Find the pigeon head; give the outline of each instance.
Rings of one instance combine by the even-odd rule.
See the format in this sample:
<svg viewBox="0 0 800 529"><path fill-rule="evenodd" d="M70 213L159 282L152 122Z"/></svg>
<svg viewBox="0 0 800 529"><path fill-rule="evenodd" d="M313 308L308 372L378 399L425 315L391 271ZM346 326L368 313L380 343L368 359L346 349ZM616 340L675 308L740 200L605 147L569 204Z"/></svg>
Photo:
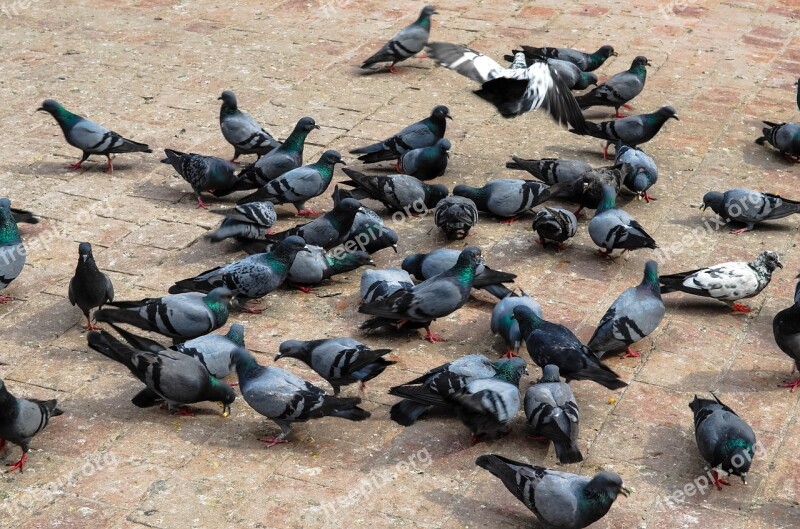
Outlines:
<svg viewBox="0 0 800 529"><path fill-rule="evenodd" d="M427 187L427 196L425 201L426 207L432 208L436 206L440 201L448 196L449 192L446 186L442 184L435 184Z"/></svg>
<svg viewBox="0 0 800 529"><path fill-rule="evenodd" d="M79 257L83 262L85 262L92 257L92 248L90 243L86 242L81 242L78 249Z"/></svg>
<svg viewBox="0 0 800 529"><path fill-rule="evenodd" d="M309 132L315 129L321 129L316 123L314 119L309 117L302 117L298 122L295 128L307 132Z"/></svg>
<svg viewBox="0 0 800 529"><path fill-rule="evenodd" d="M52 99L43 100L42 106L37 109L37 111L43 111L47 112L53 116L62 128L62 130L68 130L83 118L68 111L56 101Z"/></svg>
<svg viewBox="0 0 800 529"><path fill-rule="evenodd" d="M354 215L359 212L364 212L364 208L356 199L350 198L345 198L338 203L335 207L334 210L341 213L351 214Z"/></svg>
<svg viewBox="0 0 800 529"><path fill-rule="evenodd" d="M761 268L765 269L770 273L774 271L778 267L783 268L782 264L777 253L773 251L764 251L754 260L753 265L754 267L759 269Z"/></svg>
<svg viewBox="0 0 800 529"><path fill-rule="evenodd" d="M575 85L574 90L582 90L587 88L590 86L598 86L598 80L597 76L593 73L589 72L581 72L578 80Z"/></svg>
<svg viewBox="0 0 800 529"><path fill-rule="evenodd" d="M453 119L447 106L442 105L438 105L432 110L431 114L431 118L438 120L448 119L453 120Z"/></svg>
<svg viewBox="0 0 800 529"><path fill-rule="evenodd" d="M744 484L746 484L746 478L750 468L755 449L753 445L748 441L740 437L730 437L716 445L714 455L714 462L720 462L719 467L728 474L739 476Z"/></svg>
<svg viewBox="0 0 800 529"><path fill-rule="evenodd" d="M539 382L560 382L560 372L558 366L553 364L547 364L543 369L543 373L541 379L540 377Z"/></svg>
<svg viewBox="0 0 800 529"><path fill-rule="evenodd" d="M229 330L225 336L231 341L242 347L246 346L245 345L244 338L244 326L238 323L235 323L230 326Z"/></svg>
<svg viewBox="0 0 800 529"><path fill-rule="evenodd" d="M607 58L611 56L617 56L618 54L611 45L603 45L596 51L594 55L601 56L599 57Z"/></svg>
<svg viewBox="0 0 800 529"><path fill-rule="evenodd" d="M583 494L590 502L596 505L605 507L605 510L597 519L605 514L620 493L627 497L631 491L625 487L621 478L618 474L611 472L604 471L599 473L588 483L584 489Z"/></svg>
<svg viewBox="0 0 800 529"><path fill-rule="evenodd" d="M56 101L52 99L45 99L42 104L36 111L44 111L50 113L51 115L55 115L59 113L65 109Z"/></svg>
<svg viewBox="0 0 800 529"><path fill-rule="evenodd" d="M236 96L232 91L227 90L222 92L221 96L217 99L222 101L222 105L233 111L237 109L238 106Z"/></svg>
<svg viewBox="0 0 800 529"><path fill-rule="evenodd" d="M638 56L636 57L635 57L631 65L631 70L633 70L640 67L647 66L651 66L650 62L646 57L642 56Z"/></svg>
<svg viewBox="0 0 800 529"><path fill-rule="evenodd" d="M720 215L725 215L726 213L724 205L724 200L723 193L713 191L705 194L703 198L703 204L701 207L701 211L705 211L707 208L711 208L714 212Z"/></svg>
<svg viewBox="0 0 800 529"><path fill-rule="evenodd" d="M415 253L417 254L411 254L404 258L401 264L401 268L405 271L419 279L425 279L422 270L422 264L426 254Z"/></svg>
<svg viewBox="0 0 800 529"><path fill-rule="evenodd" d="M340 153L335 150L327 150L321 155L320 162L327 164L332 165L338 164L347 165L343 160Z"/></svg>
<svg viewBox="0 0 800 529"><path fill-rule="evenodd" d="M420 14L419 18L420 20L429 18L433 15L438 13L438 12L434 6L432 6L428 5L423 8Z"/></svg>
<svg viewBox="0 0 800 529"><path fill-rule="evenodd" d="M508 382L515 385L519 385L519 382L523 376L528 374L527 367L527 363L520 357L516 356L509 359L504 359L494 362L494 366L496 370L495 378Z"/></svg>
<svg viewBox="0 0 800 529"><path fill-rule="evenodd" d="M531 331L539 327L544 322L529 306L519 305L513 308L513 319L517 321L522 337L527 337Z"/></svg>
<svg viewBox="0 0 800 529"><path fill-rule="evenodd" d="M641 196L651 185L651 180L646 169L642 167L638 167L631 183L631 187L635 192Z"/></svg>
<svg viewBox="0 0 800 529"><path fill-rule="evenodd" d="M445 138L441 138L443 139L438 140L436 146L438 147L439 151L445 154L449 157L449 152L452 146L450 141Z"/></svg>
<svg viewBox="0 0 800 529"><path fill-rule="evenodd" d="M226 383L209 374L210 389L208 401L218 401L220 406L223 410L222 415L224 417L229 417L231 410L231 404L236 400L236 395L233 389Z"/></svg>
<svg viewBox="0 0 800 529"><path fill-rule="evenodd" d="M304 361L308 355L309 351L306 346L307 342L296 340L288 340L281 343L279 347L279 354L275 356L274 361L277 361L282 358L286 358L286 357L299 359Z"/></svg>
<svg viewBox="0 0 800 529"><path fill-rule="evenodd" d="M462 250L458 258L456 266L459 267L471 267L476 268L484 262L479 248L474 246L470 246Z"/></svg>
<svg viewBox="0 0 800 529"><path fill-rule="evenodd" d="M337 260L340 264L358 267L365 266L375 266L375 263L368 252L364 251L347 252Z"/></svg>
<svg viewBox="0 0 800 529"><path fill-rule="evenodd" d="M273 251L277 251L280 253L294 253L302 251L309 252L311 251L306 247L306 241L300 236L292 235L281 241L276 245Z"/></svg>
<svg viewBox="0 0 800 529"><path fill-rule="evenodd" d="M666 105L668 106L661 107L657 112L658 115L662 117L665 121L669 119L674 119L679 121L679 118L677 114L677 110L671 105Z"/></svg>
<svg viewBox="0 0 800 529"><path fill-rule="evenodd" d="M218 305L228 307L232 299L233 295L229 289L225 287L219 287L212 290L205 297L205 298L209 304Z"/></svg>

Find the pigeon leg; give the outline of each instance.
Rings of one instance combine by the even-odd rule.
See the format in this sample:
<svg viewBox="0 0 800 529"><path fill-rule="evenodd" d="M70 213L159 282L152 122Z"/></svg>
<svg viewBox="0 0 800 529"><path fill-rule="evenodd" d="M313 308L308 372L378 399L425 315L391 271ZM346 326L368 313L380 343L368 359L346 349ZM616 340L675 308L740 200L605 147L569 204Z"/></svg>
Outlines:
<svg viewBox="0 0 800 529"><path fill-rule="evenodd" d="M420 59L429 59L431 58L427 53L423 53L416 56L416 57Z"/></svg>
<svg viewBox="0 0 800 529"><path fill-rule="evenodd" d="M749 306L735 302L731 305L733 312L750 313L752 309Z"/></svg>
<svg viewBox="0 0 800 529"><path fill-rule="evenodd" d="M290 442L281 435L271 437L264 437L259 439L260 442L265 443L267 448L268 448L284 443Z"/></svg>
<svg viewBox="0 0 800 529"><path fill-rule="evenodd" d="M624 356L623 354L623 358L637 358L641 357L641 352L639 351L635 351L630 348L630 346L626 347L626 352Z"/></svg>
<svg viewBox="0 0 800 529"><path fill-rule="evenodd" d="M236 308L242 312L252 314L261 314L263 311L263 309L253 308L246 306L245 302L242 302L237 299L235 303Z"/></svg>
<svg viewBox="0 0 800 529"><path fill-rule="evenodd" d="M205 209L209 208L208 207L202 199L202 198L198 193L197 198L197 200L198 204L196 208L197 209L201 209L199 208Z"/></svg>
<svg viewBox="0 0 800 529"><path fill-rule="evenodd" d="M395 169L399 172L397 173L402 173L402 169L400 163L400 161L398 160L395 165Z"/></svg>
<svg viewBox="0 0 800 529"><path fill-rule="evenodd" d="M93 324L90 318L87 314L86 319L87 319L87 323L84 329L86 331L93 331L100 330L100 328Z"/></svg>
<svg viewBox="0 0 800 529"><path fill-rule="evenodd" d="M517 215L510 218L504 219L499 221L500 225L501 224L511 225L512 224L519 219L521 215Z"/></svg>
<svg viewBox="0 0 800 529"><path fill-rule="evenodd" d="M608 160L608 149L610 145L610 143L607 143L604 148L603 154L603 158L604 160Z"/></svg>
<svg viewBox="0 0 800 529"><path fill-rule="evenodd" d="M175 415L189 417L194 417L196 413L192 412L189 408L182 406L180 407L179 407L173 412Z"/></svg>
<svg viewBox="0 0 800 529"><path fill-rule="evenodd" d="M105 171L107 173L111 173L113 172L113 168L112 157L109 153L107 157L108 162Z"/></svg>
<svg viewBox="0 0 800 529"><path fill-rule="evenodd" d="M657 200L656 198L651 195L648 194L646 190L642 195L642 197L648 204L649 202Z"/></svg>
<svg viewBox="0 0 800 529"><path fill-rule="evenodd" d="M7 473L11 473L15 470L19 470L21 474L23 472L24 466L27 460L27 452L23 452L22 456L21 456L20 460L13 464L9 465L10 467Z"/></svg>
<svg viewBox="0 0 800 529"><path fill-rule="evenodd" d="M782 153L785 158L785 159L793 163L800 163L800 156L791 155L787 153Z"/></svg>
<svg viewBox="0 0 800 529"><path fill-rule="evenodd" d="M81 168L82 167L82 163L88 159L89 155L89 154L84 152L83 157L77 162L69 165L67 169L73 170L77 170Z"/></svg>
<svg viewBox="0 0 800 529"><path fill-rule="evenodd" d="M0 304L4 304L15 300L17 298L14 298L10 296L0 295Z"/></svg>
<svg viewBox="0 0 800 529"><path fill-rule="evenodd" d="M359 393L362 399L366 399L366 385L363 381L359 381Z"/></svg>
<svg viewBox="0 0 800 529"><path fill-rule="evenodd" d="M545 243L543 239L541 238L535 240L536 244L537 244L543 247L545 246Z"/></svg>
<svg viewBox="0 0 800 529"><path fill-rule="evenodd" d="M508 359L520 356L518 355L510 348L508 348L504 354L499 357L502 358L506 358Z"/></svg>
<svg viewBox="0 0 800 529"><path fill-rule="evenodd" d="M749 224L743 228L737 229L732 229L729 233L736 235L740 234L745 233L752 230L753 229L753 225Z"/></svg>
<svg viewBox="0 0 800 529"><path fill-rule="evenodd" d="M323 212L318 211L310 209L302 209L297 211L296 215L298 216L309 217L313 217L315 218L323 214Z"/></svg>
<svg viewBox="0 0 800 529"><path fill-rule="evenodd" d="M395 64L397 63L392 63L388 68L388 72L391 74L397 74L401 73L395 68Z"/></svg>
<svg viewBox="0 0 800 529"><path fill-rule="evenodd" d="M577 210L572 213L577 217L581 217L584 216L582 212L582 211L584 208L584 206L580 206Z"/></svg>
<svg viewBox="0 0 800 529"><path fill-rule="evenodd" d="M566 245L562 242L558 242L556 248L556 253L561 253L561 252L566 250Z"/></svg>
<svg viewBox="0 0 800 529"><path fill-rule="evenodd" d="M712 476L714 483L718 490L722 490L722 485L729 486L730 486L730 483L726 481L721 479L719 476L719 472L717 469L713 469L712 472Z"/></svg>
<svg viewBox="0 0 800 529"><path fill-rule="evenodd" d="M598 250L598 254L602 257L611 258L611 254L613 251L613 249L609 250L605 250L601 248L599 249Z"/></svg>
<svg viewBox="0 0 800 529"><path fill-rule="evenodd" d="M619 107L616 107L615 109L615 113L614 117L618 119L620 118L624 118L627 116L625 116L619 112Z"/></svg>
<svg viewBox="0 0 800 529"><path fill-rule="evenodd" d="M796 379L797 380L787 382L778 386L778 387L785 388L790 388L791 392L795 392L793 391L798 387L800 387L800 378Z"/></svg>
<svg viewBox="0 0 800 529"><path fill-rule="evenodd" d="M426 331L426 335L425 339L431 342L431 343L442 342L447 341L443 338L437 335L431 331L429 326L425 326Z"/></svg>
<svg viewBox="0 0 800 529"><path fill-rule="evenodd" d="M475 434L471 434L470 439L470 446L474 446L480 442L480 440L479 436Z"/></svg>

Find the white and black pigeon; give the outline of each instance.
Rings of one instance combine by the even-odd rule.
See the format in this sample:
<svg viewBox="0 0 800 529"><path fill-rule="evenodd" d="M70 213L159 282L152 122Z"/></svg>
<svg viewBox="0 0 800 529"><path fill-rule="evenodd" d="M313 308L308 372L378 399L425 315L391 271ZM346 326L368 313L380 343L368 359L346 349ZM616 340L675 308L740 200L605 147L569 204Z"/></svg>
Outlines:
<svg viewBox="0 0 800 529"><path fill-rule="evenodd" d="M7 442L21 446L22 456L18 461L11 465L7 472L18 470L22 473L27 460L31 440L48 425L50 418L60 415L64 412L57 407L57 400L44 401L40 400L17 398L8 391L3 380L0 380L0 453L4 453Z"/></svg>
<svg viewBox="0 0 800 529"><path fill-rule="evenodd" d="M440 176L444 175L449 161L449 152L452 146L450 141L446 138L441 138L432 146L415 149L408 151L401 156L397 165L397 169L403 174L411 175L423 181L431 180Z"/></svg>
<svg viewBox="0 0 800 529"><path fill-rule="evenodd" d="M325 150L317 162L294 169L268 182L261 188L255 192L237 201L238 205L262 201L269 201L276 205L285 204L292 204L297 210L297 216L316 216L320 213L305 208L305 202L324 193L332 180L336 164L346 165L338 151L332 150Z"/></svg>
<svg viewBox="0 0 800 529"><path fill-rule="evenodd" d="M181 177L191 185L198 203L197 208L207 208L200 194L204 191L224 191L235 185L237 181L234 164L228 161L217 157L177 151L172 149L163 149L167 158L161 160L162 163L170 164Z"/></svg>
<svg viewBox="0 0 800 529"><path fill-rule="evenodd" d="M776 314L773 320L773 333L775 341L779 348L793 361L792 374L800 368L800 282L795 290L795 294L793 302L788 308L782 310ZM800 377L779 387L788 387L792 391L800 385Z"/></svg>
<svg viewBox="0 0 800 529"><path fill-rule="evenodd" d="M360 298L362 303L370 303L374 301L379 301L388 297L399 290L409 290L414 287L414 283L411 277L407 271L400 269L391 269L373 270L367 269L363 271L360 280Z"/></svg>
<svg viewBox="0 0 800 529"><path fill-rule="evenodd" d="M406 127L396 134L382 141L366 146L350 150L350 154L359 155L358 159L365 163L374 163L384 161L399 160L402 155L411 150L433 146L444 137L446 130L446 119L453 119L448 108L443 105L436 105L428 117L424 119Z"/></svg>
<svg viewBox="0 0 800 529"><path fill-rule="evenodd" d="M289 340L282 342L279 347L279 354L275 356L275 361L284 358L294 358L301 361L310 367L319 375L331 384L335 397L339 394L342 386L358 383L363 396L366 383L381 374L387 367L397 362L383 358L392 351L389 349L372 349L368 346L351 338L342 337L338 338L305 341Z"/></svg>
<svg viewBox="0 0 800 529"><path fill-rule="evenodd" d="M714 400L698 398L696 394L689 406L694 415L695 436L698 448L702 456L712 469L712 478L718 490L722 490L722 485L730 485L719 477L720 471L739 476L744 484L756 451L756 437L751 427L730 408L724 404L712 393Z"/></svg>
<svg viewBox="0 0 800 529"><path fill-rule="evenodd" d="M459 184L453 188L453 194L471 199L476 205L480 211L484 211L503 219L501 222L510 224L536 206L556 196L564 188L564 184L556 184L549 186L541 182L532 180L504 179L495 179L478 188L464 184Z"/></svg>
<svg viewBox="0 0 800 529"><path fill-rule="evenodd" d="M207 401L219 403L223 409L223 418L230 414L230 405L235 401L236 396L232 388L226 383L213 376L197 358L165 348L161 351L139 350L124 343L105 331L90 331L87 336L88 345L96 351L128 368L134 376L144 383L147 387L132 399L133 404L142 408L151 407L161 401L165 401L170 412L175 412L185 415L193 415L183 405Z"/></svg>
<svg viewBox="0 0 800 529"><path fill-rule="evenodd" d="M6 289L21 273L26 262L27 252L24 246L11 210L11 201L7 198L0 198L0 291ZM0 294L0 305L15 300L12 297Z"/></svg>
<svg viewBox="0 0 800 529"><path fill-rule="evenodd" d="M637 195L638 198L643 198L647 203L656 199L647 192L658 181L658 169L654 160L639 147L632 147L618 142L615 149L615 167L621 167L623 174L623 182L626 188Z"/></svg>
<svg viewBox="0 0 800 529"><path fill-rule="evenodd" d="M68 298L71 304L80 308L87 320L86 330L96 330L91 321L90 312L94 308L101 308L104 304L114 301L114 288L108 275L99 270L93 256L91 243L83 242L79 245L79 257L75 273L69 283Z"/></svg>
<svg viewBox="0 0 800 529"><path fill-rule="evenodd" d="M756 296L770 283L774 270L778 267L783 268L777 253L773 251L764 251L751 262L727 262L705 268L678 273L659 276L662 294L679 291L703 297L708 297L722 301L729 305L733 311L746 313L750 312L751 308L737 301Z"/></svg>
<svg viewBox="0 0 800 529"><path fill-rule="evenodd" d="M768 220L780 219L800 212L800 201L783 198L776 194L764 193L747 189L732 189L722 193L714 191L706 193L703 198L702 211L709 207L726 222L731 221L744 224L743 228L731 230L731 234L740 234L752 230L756 224Z"/></svg>
<svg viewBox="0 0 800 529"><path fill-rule="evenodd" d="M519 354L519 350L524 340L520 332L519 324L514 315L514 308L518 306L525 306L531 309L538 317L542 318L542 309L540 303L528 295L523 291L518 295L512 292L498 302L492 311L490 323L490 328L493 334L501 336L506 344L506 350L502 357L505 358L510 358Z"/></svg>
<svg viewBox="0 0 800 529"><path fill-rule="evenodd" d="M454 195L443 198L437 205L434 214L434 222L436 226L443 230L448 239L455 240L462 240L468 235L472 227L478 223L479 217L477 206L471 199L464 197Z"/></svg>
<svg viewBox="0 0 800 529"><path fill-rule="evenodd" d="M235 151L231 162L235 162L240 155L255 154L260 157L281 145L273 136L262 127L248 114L239 109L236 97L232 91L225 90L218 99L222 101L219 115L220 128L226 141L234 147Z"/></svg>
<svg viewBox="0 0 800 529"><path fill-rule="evenodd" d="M602 66L607 59L612 56L617 56L617 54L611 45L603 45L596 51L592 53L588 53L569 48L547 47L539 47L521 46L521 50L514 50L512 53L516 54L520 51L524 54L528 62L544 57L550 59L556 59L571 62L578 66L582 71L589 72L593 71Z"/></svg>
<svg viewBox="0 0 800 529"><path fill-rule="evenodd" d="M655 241L633 217L626 212L616 208L616 191L608 185L603 185L603 198L588 226L588 232L593 242L600 248L599 253L603 256L610 256L614 249L621 249L625 252L643 248L655 249L658 247Z"/></svg>
<svg viewBox="0 0 800 529"><path fill-rule="evenodd" d="M654 138L669 119L679 120L676 109L671 106L664 106L655 112L648 114L635 115L612 121L606 121L598 123L590 122L585 122L585 127L581 129L576 127L569 131L579 135L587 135L606 140L606 145L604 149L604 157L608 158L608 146L619 142L631 146L637 146L647 142Z"/></svg>
<svg viewBox="0 0 800 529"><path fill-rule="evenodd" d="M606 353L626 352L625 357L639 357L642 353L631 350L630 346L648 336L656 329L663 319L666 311L661 296L657 263L651 260L646 262L642 282L637 286L626 289L612 304L602 318L587 346L601 358Z"/></svg>
<svg viewBox="0 0 800 529"><path fill-rule="evenodd" d="M762 136L755 140L757 144L762 145L768 143L780 152L780 154L790 161L796 163L800 162L800 124L791 122L779 123L764 121L766 127L762 129Z"/></svg>
<svg viewBox="0 0 800 529"><path fill-rule="evenodd" d="M79 161L68 167L74 170L81 168L83 162L87 160L90 155L105 155L108 161L106 172L113 172L112 154L141 152L148 153L152 152L148 145L130 140L91 121L69 111L56 101L48 98L37 111L45 111L52 115L59 125L68 144L81 150L83 154Z"/></svg>
<svg viewBox="0 0 800 529"><path fill-rule="evenodd" d="M329 395L322 389L280 368L259 365L250 352L240 347L234 353L237 374L243 398L255 411L275 422L281 429L280 435L259 439L269 447L286 442L293 423L329 416L355 421L361 421L370 417L370 413L357 405L361 403L361 398L341 398Z"/></svg>
<svg viewBox="0 0 800 529"><path fill-rule="evenodd" d="M229 289L222 287L213 290L207 294L192 292L158 298L148 298L137 301L116 301L108 304L114 308L102 308L94 314L97 322L123 323L173 338L174 343L178 343L207 334L221 327L227 322L232 294Z"/></svg>
<svg viewBox="0 0 800 529"><path fill-rule="evenodd" d="M524 399L524 408L531 433L553 443L556 456L560 464L568 464L581 462L583 457L577 444L579 432L579 411L577 403L569 385L561 381L558 366L549 364L543 367L542 377L527 390Z"/></svg>
<svg viewBox="0 0 800 529"><path fill-rule="evenodd" d="M286 279L294 286L304 292L311 292L311 285L316 285L333 276L346 273L357 269L363 266L372 266L376 265L367 251L349 251L342 247L338 247L328 251L318 246L306 245L306 252L298 252L290 268Z"/></svg>
<svg viewBox="0 0 800 529"><path fill-rule="evenodd" d="M431 27L431 16L438 13L434 6L425 6L415 22L405 27L390 40L377 52L362 63L361 68L367 69L378 63L391 62L388 72L397 73L395 65L422 51L427 43L429 38Z"/></svg>
<svg viewBox="0 0 800 529"><path fill-rule="evenodd" d="M215 243L231 237L240 239L265 240L271 228L277 220L277 213L272 203L267 201L259 201L235 206L229 210L211 210L212 213L220 214L225 217L218 228L206 236L211 242Z"/></svg>
<svg viewBox="0 0 800 529"><path fill-rule="evenodd" d="M442 184L428 184L411 175L403 174L379 175L368 175L352 169L343 168L343 172L351 178L341 184L354 187L350 194L356 199L373 199L383 203L390 211L401 211L409 215L425 213L435 208L439 201L448 196L449 190Z"/></svg>
<svg viewBox="0 0 800 529"><path fill-rule="evenodd" d="M588 93L575 97L582 110L597 106L609 106L615 108L615 118L621 118L626 117L619 113L619 107L628 107L628 103L641 93L644 88L647 74L646 67L652 65L645 56L636 56L629 69L614 75L606 81Z"/></svg>
<svg viewBox="0 0 800 529"><path fill-rule="evenodd" d="M545 207L535 213L532 223L533 230L537 233L538 237L537 243L544 247L548 241L556 242L557 252L564 249L564 242L573 237L577 232L577 219L574 213L563 208Z"/></svg>
<svg viewBox="0 0 800 529"><path fill-rule="evenodd" d="M563 529L583 529L604 517L620 494L627 497L630 492L624 485L619 475L612 472L603 471L591 478L531 465L509 459L499 455L484 455L476 458L476 464L485 469L501 480L507 489L545 524L549 527Z"/></svg>

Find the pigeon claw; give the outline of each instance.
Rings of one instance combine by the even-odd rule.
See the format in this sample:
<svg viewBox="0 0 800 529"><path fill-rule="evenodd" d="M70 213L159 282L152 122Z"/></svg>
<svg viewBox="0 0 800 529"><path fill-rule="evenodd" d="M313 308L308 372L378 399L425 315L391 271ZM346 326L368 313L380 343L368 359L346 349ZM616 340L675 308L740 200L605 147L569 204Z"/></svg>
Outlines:
<svg viewBox="0 0 800 529"><path fill-rule="evenodd" d="M798 387L800 387L800 378L797 379L793 381L789 381L783 384L781 384L777 387L786 388L790 388L791 393L792 392Z"/></svg>
<svg viewBox="0 0 800 529"><path fill-rule="evenodd" d="M637 358L641 357L641 351L636 351L632 350L629 346L628 348L627 346L625 354L624 353L623 358Z"/></svg>
<svg viewBox="0 0 800 529"><path fill-rule="evenodd" d="M388 72L391 74L399 74L400 72L395 68L395 64L394 63L388 67Z"/></svg>
<svg viewBox="0 0 800 529"><path fill-rule="evenodd" d="M83 159L79 161L72 164L68 165L68 169L73 170L77 170L82 168Z"/></svg>
<svg viewBox="0 0 800 529"><path fill-rule="evenodd" d="M608 160L609 159L608 154L609 143L607 143L604 148L603 153L603 158L604 160Z"/></svg>
<svg viewBox="0 0 800 529"><path fill-rule="evenodd" d="M426 334L425 339L432 343L440 342L444 342L447 341L443 338L437 335L430 330L430 328L426 328Z"/></svg>
<svg viewBox="0 0 800 529"><path fill-rule="evenodd" d="M626 116L620 113L618 109L615 113L614 117L617 118L625 118Z"/></svg>
<svg viewBox="0 0 800 529"><path fill-rule="evenodd" d="M296 215L298 216L309 217L317 217L323 214L322 213L311 209L303 209L298 211Z"/></svg>
<svg viewBox="0 0 800 529"><path fill-rule="evenodd" d="M649 202L657 200L656 198L651 195L650 195L645 191L642 195L642 197L648 204Z"/></svg>
<svg viewBox="0 0 800 529"><path fill-rule="evenodd" d="M208 207L199 195L197 198L197 201L198 203L196 209L200 209L200 208L204 209L208 209Z"/></svg>
<svg viewBox="0 0 800 529"><path fill-rule="evenodd" d="M269 448L280 444L289 442L283 436L279 435L277 436L269 437L269 436L258 439L260 442L265 443L267 448Z"/></svg>
<svg viewBox="0 0 800 529"><path fill-rule="evenodd" d="M304 293L310 293L313 291L313 287L311 286L309 286L295 285L297 289Z"/></svg>
<svg viewBox="0 0 800 529"><path fill-rule="evenodd" d="M509 347L504 354L500 356L500 358L509 359L520 356L513 351L514 350L510 348Z"/></svg>
<svg viewBox="0 0 800 529"><path fill-rule="evenodd" d="M722 489L722 485L729 486L730 486L730 483L720 478L718 470L714 469L712 472L712 477L717 490L721 491Z"/></svg>
<svg viewBox="0 0 800 529"><path fill-rule="evenodd" d="M255 308L247 307L241 307L241 311L245 313L252 314L260 314L262 313L264 309Z"/></svg>
<svg viewBox="0 0 800 529"><path fill-rule="evenodd" d="M179 407L174 413L175 415L189 417L194 417L195 413L190 410L189 408L183 407Z"/></svg>
<svg viewBox="0 0 800 529"><path fill-rule="evenodd" d="M732 308L733 312L749 313L753 310L749 306L735 302L732 304Z"/></svg>
<svg viewBox="0 0 800 529"><path fill-rule="evenodd" d="M3 304L11 302L16 300L17 299L10 296L0 295L0 304Z"/></svg>
<svg viewBox="0 0 800 529"><path fill-rule="evenodd" d="M500 220L500 224L502 224L511 225L521 217L518 215L506 219Z"/></svg>
<svg viewBox="0 0 800 529"><path fill-rule="evenodd" d="M27 460L27 453L23 453L19 461L8 466L10 467L7 471L8 474L18 469L22 474L23 472L24 466Z"/></svg>
<svg viewBox="0 0 800 529"><path fill-rule="evenodd" d="M111 173L113 172L113 168L112 157L109 155L107 155L107 159L108 161L107 166L105 170L105 172L110 174Z"/></svg>
<svg viewBox="0 0 800 529"><path fill-rule="evenodd" d="M480 442L480 439L478 435L474 434L473 433L470 437L470 446L474 446Z"/></svg>

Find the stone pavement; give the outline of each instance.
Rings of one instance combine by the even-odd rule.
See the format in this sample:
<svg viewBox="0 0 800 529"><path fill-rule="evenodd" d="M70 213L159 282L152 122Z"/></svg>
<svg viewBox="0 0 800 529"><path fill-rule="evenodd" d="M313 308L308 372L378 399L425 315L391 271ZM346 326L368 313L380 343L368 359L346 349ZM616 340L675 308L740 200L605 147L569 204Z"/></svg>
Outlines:
<svg viewBox="0 0 800 529"><path fill-rule="evenodd" d="M495 478L473 464L476 456L492 452L548 466L556 465L551 449L526 440L519 416L509 437L470 448L468 431L456 420L425 420L406 430L388 420L388 387L467 353L499 354L501 345L487 329L493 299L480 292L463 309L434 325L449 341L431 345L412 335L367 337L369 345L394 348L398 363L369 385L366 407L374 416L361 424L327 418L296 426L292 443L266 450L255 438L275 428L238 399L228 420L209 404L193 419L133 407L128 401L141 386L123 369L87 349L79 311L67 303L66 292L81 240L93 243L98 264L112 276L119 300L162 295L173 281L238 257L233 244L210 245L201 238L219 219L196 208L189 186L158 160L163 147L226 156L233 153L218 131L218 96L224 88L236 91L241 105L278 137L285 137L299 116L312 115L323 128L311 134L305 156L312 160L325 148L347 149L385 137L444 102L456 118L447 128L454 147L444 185L518 176L503 168L509 156L582 158L600 166L602 142L561 132L542 114L505 121L473 95L470 81L420 58L406 62L399 75L360 75L356 66L399 28L413 20L422 4L365 0L213 1L4 0L0 7L0 93L5 104L0 120L5 155L0 166L0 194L43 216L40 225L22 227L31 254L22 276L6 292L21 300L0 307L0 375L17 395L59 399L65 412L35 439L26 472L0 475L0 527L131 528L233 527L310 529L321 527L507 528L535 526L534 517ZM645 112L672 103L681 116L645 147L661 167L653 204L633 200L625 206L669 252L658 254L662 272L672 272L777 250L785 265L746 316L731 314L724 305L670 294L664 323L642 346L643 358L607 361L631 385L616 394L587 381L572 384L582 410L581 447L587 460L564 469L589 475L605 468L619 473L635 493L619 500L596 528L785 528L798 526L799 395L776 387L790 375L791 363L775 346L771 331L772 316L790 302L800 251L796 244L798 219L785 219L738 237L723 231L691 236L704 226L698 206L705 190L750 187L797 197L796 168L754 142L762 120L796 120L794 82L800 74L799 3L795 0L647 0L640 2L441 0L432 39L468 44L496 58L518 44L574 46L590 50L611 42L620 54L600 69L601 79L626 68L636 54L651 59L647 87L634 106ZM647 250L611 262L597 258L583 223L569 250L557 255L536 246L528 219L506 227L485 216L467 241L481 246L491 266L519 274L518 285L542 302L546 318L572 327L584 341L618 292L639 282ZM268 364L282 340L358 335L357 271L306 294L288 288L267 296L263 316L235 315L247 327L247 344ZM693 496L673 506L659 501L706 472L695 445L689 403L694 394L713 390L752 425L765 451L754 463L749 482ZM47 97L154 148L156 155L119 155L112 175L103 174L104 160L96 158L77 173L66 169L80 154L66 144L51 116L33 111ZM400 234L399 256L387 250L375 255L379 268L398 264L401 256L447 244L426 215L393 226ZM314 374L289 360L282 366L325 386ZM281 208L280 229L296 222L289 208ZM331 207L327 195L308 203L319 210ZM15 446L3 456L8 463L20 454ZM592 111L588 117L608 119L608 111Z"/></svg>

